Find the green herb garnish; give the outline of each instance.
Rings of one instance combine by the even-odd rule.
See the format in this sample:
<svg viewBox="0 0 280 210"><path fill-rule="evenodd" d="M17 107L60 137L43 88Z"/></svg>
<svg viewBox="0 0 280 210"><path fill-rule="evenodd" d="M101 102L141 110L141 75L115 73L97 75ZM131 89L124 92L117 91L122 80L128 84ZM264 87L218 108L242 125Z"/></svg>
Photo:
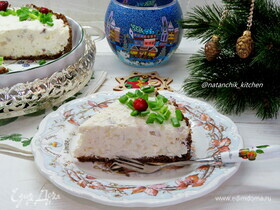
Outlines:
<svg viewBox="0 0 280 210"><path fill-rule="evenodd" d="M156 99L157 105L160 109L161 108L163 107L165 103L164 103L163 99L157 99L159 98Z"/></svg>
<svg viewBox="0 0 280 210"><path fill-rule="evenodd" d="M171 118L172 125L175 127L180 127L180 123L177 118Z"/></svg>
<svg viewBox="0 0 280 210"><path fill-rule="evenodd" d="M182 121L183 119L183 115L180 109L176 109L175 111L176 117L179 121Z"/></svg>
<svg viewBox="0 0 280 210"><path fill-rule="evenodd" d="M133 111L129 114L132 116L138 117L146 117L146 123L149 124L158 123L163 125L164 121L170 120L173 126L176 127L180 127L180 123L184 118L182 113L180 109L176 109L175 112L175 117L174 117L170 119L171 113L167 104L168 100L167 98L160 94L155 97L155 100L149 100L149 93L153 93L155 89L154 86L146 85L140 89L136 89L134 93L132 92L128 92L124 95L119 98L120 103L125 104ZM148 103L148 108L143 110L136 108L134 108L134 101L137 99L141 99L139 98L146 100L144 101Z"/></svg>
<svg viewBox="0 0 280 210"><path fill-rule="evenodd" d="M166 121L167 120L168 120L171 114L171 112L172 111L168 110L163 114Z"/></svg>
<svg viewBox="0 0 280 210"><path fill-rule="evenodd" d="M53 26L53 17L52 19L53 14L49 12L50 13L45 14L40 12L40 11L27 7L22 7L16 10L14 9L8 9L5 11L0 11L0 15L3 16L7 16L11 15L18 16L20 21L33 20L38 20L43 24L50 25L48 26Z"/></svg>
<svg viewBox="0 0 280 210"><path fill-rule="evenodd" d="M157 95L157 99L160 100L161 99L165 104L168 100L168 99L162 95L158 94L160 95Z"/></svg>
<svg viewBox="0 0 280 210"><path fill-rule="evenodd" d="M31 8L25 7L21 7L20 9L16 10L16 14L19 18L20 21L23 21L28 19L29 17L30 10L29 9Z"/></svg>
<svg viewBox="0 0 280 210"><path fill-rule="evenodd" d="M148 117L146 121L147 124L153 124L155 120L157 115L155 113L151 113Z"/></svg>
<svg viewBox="0 0 280 210"><path fill-rule="evenodd" d="M136 110L133 110L130 115L132 116L136 116L140 114L140 112Z"/></svg>
<svg viewBox="0 0 280 210"><path fill-rule="evenodd" d="M7 11L0 11L0 15L2 16L15 15L16 15L16 14L15 10L9 9L5 10Z"/></svg>
<svg viewBox="0 0 280 210"><path fill-rule="evenodd" d="M48 13L46 14L40 13L39 15L39 19L41 23L46 24L50 26L54 26L53 25L52 13Z"/></svg>
<svg viewBox="0 0 280 210"><path fill-rule="evenodd" d="M42 65L46 63L46 60L40 60L39 63L39 65Z"/></svg>
<svg viewBox="0 0 280 210"><path fill-rule="evenodd" d="M131 98L132 98L136 97L134 93L130 92L126 93L127 96Z"/></svg>
<svg viewBox="0 0 280 210"><path fill-rule="evenodd" d="M162 114L166 113L167 109L168 111L168 106L164 106L158 111Z"/></svg>
<svg viewBox="0 0 280 210"><path fill-rule="evenodd" d="M124 95L119 98L120 103L125 104L127 102L128 98L126 95Z"/></svg>
<svg viewBox="0 0 280 210"><path fill-rule="evenodd" d="M146 99L145 100L147 101L149 97L148 94L143 94L143 95L138 98Z"/></svg>
<svg viewBox="0 0 280 210"><path fill-rule="evenodd" d="M131 101L130 99L126 104L130 109L134 110L133 103L132 99Z"/></svg>
<svg viewBox="0 0 280 210"><path fill-rule="evenodd" d="M157 103L156 101L151 101L149 99L147 102L150 109L151 107L151 109L156 107Z"/></svg>
<svg viewBox="0 0 280 210"><path fill-rule="evenodd" d="M150 112L149 110L145 110L147 111L140 112L140 116L142 117L147 115L151 113Z"/></svg>
<svg viewBox="0 0 280 210"><path fill-rule="evenodd" d="M150 109L153 111L159 111L161 108L162 107L156 106Z"/></svg>
<svg viewBox="0 0 280 210"><path fill-rule="evenodd" d="M136 91L135 89L135 94L137 97L141 97L144 93L137 89Z"/></svg>
<svg viewBox="0 0 280 210"><path fill-rule="evenodd" d="M0 57L0 65L2 65L4 61L4 57Z"/></svg>
<svg viewBox="0 0 280 210"><path fill-rule="evenodd" d="M163 124L164 120L165 120L164 116L160 115L162 114L157 114L156 119L155 117L156 122L160 123L158 124Z"/></svg>
<svg viewBox="0 0 280 210"><path fill-rule="evenodd" d="M146 86L142 86L141 89L144 93L153 93L155 91L155 87L150 85L144 85Z"/></svg>

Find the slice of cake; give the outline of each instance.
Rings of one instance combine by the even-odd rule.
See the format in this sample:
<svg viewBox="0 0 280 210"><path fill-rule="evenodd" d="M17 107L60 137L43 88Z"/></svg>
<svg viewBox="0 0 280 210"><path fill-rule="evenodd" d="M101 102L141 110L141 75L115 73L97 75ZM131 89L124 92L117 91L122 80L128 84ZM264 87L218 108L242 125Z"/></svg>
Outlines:
<svg viewBox="0 0 280 210"><path fill-rule="evenodd" d="M4 1L0 1L0 57L4 57L4 59L37 59L55 59L68 52L72 49L72 31L67 19L64 15L55 13L47 8L37 7L34 5L30 5L25 7L13 8L8 7L8 2Z"/></svg>
<svg viewBox="0 0 280 210"><path fill-rule="evenodd" d="M142 91L138 90L134 93L130 92L123 96L118 100L111 104L106 108L95 114L81 125L79 129L80 137L77 147L74 152L74 156L80 161L92 161L111 162L119 156L133 158L143 162L170 162L190 159L191 131L188 119L183 117L181 111L177 108L176 103L169 101L162 95L146 94L153 91L153 87L143 87Z"/></svg>

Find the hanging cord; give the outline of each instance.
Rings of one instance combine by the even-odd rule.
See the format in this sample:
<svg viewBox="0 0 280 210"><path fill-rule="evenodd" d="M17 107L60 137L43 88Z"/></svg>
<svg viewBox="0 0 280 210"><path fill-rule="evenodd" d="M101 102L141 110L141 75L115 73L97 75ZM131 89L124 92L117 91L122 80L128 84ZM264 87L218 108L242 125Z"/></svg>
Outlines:
<svg viewBox="0 0 280 210"><path fill-rule="evenodd" d="M218 28L219 28L223 25L222 24L228 15L229 11L229 9L228 5L225 5L222 13L221 20L220 20Z"/></svg>
<svg viewBox="0 0 280 210"><path fill-rule="evenodd" d="M256 0L252 0L251 3L250 7L250 11L249 16L247 22L247 30L250 30L252 25L253 19L253 14L255 1Z"/></svg>

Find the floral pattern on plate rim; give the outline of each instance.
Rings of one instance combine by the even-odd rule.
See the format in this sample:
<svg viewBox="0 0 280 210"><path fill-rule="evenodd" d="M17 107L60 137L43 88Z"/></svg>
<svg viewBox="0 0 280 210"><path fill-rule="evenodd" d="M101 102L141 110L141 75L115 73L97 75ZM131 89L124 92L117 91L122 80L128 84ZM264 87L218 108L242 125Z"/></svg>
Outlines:
<svg viewBox="0 0 280 210"><path fill-rule="evenodd" d="M61 167L61 171L56 173L60 176L62 176L65 182L69 183L70 180L72 186L77 186L82 189L102 191L104 193L111 193L112 197L117 198L143 193L152 197L156 197L163 193L180 191L203 186L208 180L215 170L224 168L220 166L201 165L194 171L187 176L182 177L171 182L151 185L139 185L121 185L116 183L112 183L104 181L86 173L77 168L71 159L63 159L62 157L65 149L69 154L69 138L65 139L64 142L55 135L55 129L42 139L41 137L36 147L39 146L43 154L52 158L45 158L45 164L49 164L48 170L55 171L55 168ZM223 134L228 128L221 124L216 123L214 119L210 117L206 110L201 110L201 108L191 106L191 104L185 101L184 102L176 101L179 107L186 116L194 123L193 127L202 127L209 139L209 144L208 153L212 155L216 153L230 151L231 139ZM94 111L105 108L116 99L115 94L99 93L98 97L95 95L91 97L88 97L87 103L79 104L78 112L70 105L64 107L63 112L63 116L56 116L56 120L53 121L53 124L48 126L50 128L62 128L70 124L73 128L77 128L80 124L91 116ZM173 93L169 98L175 100ZM36 145L37 137L32 145ZM39 135L43 136L47 132L44 132ZM98 100L103 97L107 100ZM70 134L75 136L75 133Z"/></svg>

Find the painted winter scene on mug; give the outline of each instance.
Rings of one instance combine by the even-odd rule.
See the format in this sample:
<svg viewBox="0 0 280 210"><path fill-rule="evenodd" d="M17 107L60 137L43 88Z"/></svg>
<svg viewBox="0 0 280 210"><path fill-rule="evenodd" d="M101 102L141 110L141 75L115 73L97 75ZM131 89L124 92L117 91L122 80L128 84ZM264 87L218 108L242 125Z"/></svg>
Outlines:
<svg viewBox="0 0 280 210"><path fill-rule="evenodd" d="M129 0L120 1L112 0L107 11L105 23L105 28L106 36L110 46L114 52L124 63L139 67L151 67L166 62L175 51L180 43L182 36L182 31L177 22L181 19L182 14L181 9L177 1L164 1L167 5L158 6L156 1L132 1L130 5Z"/></svg>

